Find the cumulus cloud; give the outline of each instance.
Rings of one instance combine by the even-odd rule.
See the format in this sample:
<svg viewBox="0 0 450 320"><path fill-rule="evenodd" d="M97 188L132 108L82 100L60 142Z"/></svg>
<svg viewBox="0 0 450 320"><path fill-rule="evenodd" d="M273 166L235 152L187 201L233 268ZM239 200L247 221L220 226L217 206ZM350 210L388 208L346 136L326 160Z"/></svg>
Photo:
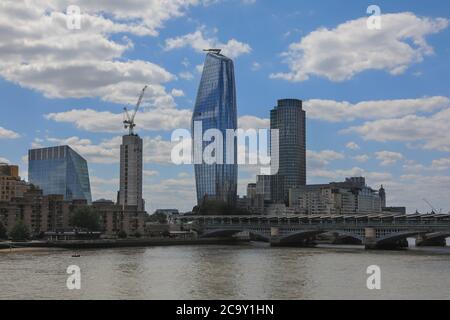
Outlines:
<svg viewBox="0 0 450 320"><path fill-rule="evenodd" d="M368 155L364 154L360 155L358 155L353 157L354 160L358 162L363 163L367 162L370 158Z"/></svg>
<svg viewBox="0 0 450 320"><path fill-rule="evenodd" d="M327 100L313 99L304 102L304 107L307 112L309 118L333 122L351 121L359 119L368 120L396 118L417 113L430 113L450 107L450 98L441 96L435 96L433 97L426 97L414 99L381 100L371 101L364 101L356 103L352 103L345 101L340 102L332 100Z"/></svg>
<svg viewBox="0 0 450 320"><path fill-rule="evenodd" d="M74 3L81 8L81 30L70 30L67 26L66 1L58 0L41 1L37 0L28 0L24 2L13 0L2 0L0 6L0 76L9 81L40 92L51 98L71 98L98 97L104 100L119 103L128 103L133 100L144 84L151 84L153 89L148 91L148 96L161 106L166 104L173 105L172 96L165 91L163 84L174 79L174 76L163 68L149 61L123 59L124 53L135 45L125 36L111 38L118 34L132 34L140 36L155 36L166 20L183 15L188 7L202 4L209 1L191 0L136 0L128 3L117 1L97 1L79 0Z"/></svg>
<svg viewBox="0 0 450 320"><path fill-rule="evenodd" d="M65 112L53 113L45 115L46 119L64 123L73 123L77 128L91 132L108 132L112 133L124 131L123 124L123 114L119 113L113 113L109 111L99 111L91 109L76 109ZM187 109L165 108L152 108L137 113L135 122L137 126L135 131L167 131L179 128L189 128L191 119L192 112Z"/></svg>
<svg viewBox="0 0 450 320"><path fill-rule="evenodd" d="M312 172L316 172L318 170L322 170L329 164L333 161L345 159L345 155L341 153L331 150L325 150L319 151L307 150L306 154L307 168L308 174ZM312 174L314 177L314 173Z"/></svg>
<svg viewBox="0 0 450 320"><path fill-rule="evenodd" d="M407 160L403 166L403 168L406 172L411 173L416 173L433 172L445 171L450 169L450 158L441 158L439 159L432 160L432 161L430 165L425 165L421 163L417 163L416 161L412 160Z"/></svg>
<svg viewBox="0 0 450 320"><path fill-rule="evenodd" d="M173 95L171 96L177 97L181 97L185 96L185 92L184 94L183 90L177 89L172 89L171 94Z"/></svg>
<svg viewBox="0 0 450 320"><path fill-rule="evenodd" d="M204 26L198 30L192 33L177 37L171 38L166 39L165 44L165 50L169 51L189 46L198 52L201 52L205 49L212 48L218 48L222 49L222 53L227 56L233 59L238 57L241 55L250 53L252 49L248 44L232 39L225 43L221 43L215 35L211 37L205 37L204 32L205 34Z"/></svg>
<svg viewBox="0 0 450 320"><path fill-rule="evenodd" d="M440 32L448 26L449 20L442 18L435 18L419 17L409 12L386 14L381 16L383 27L379 30L369 30L366 25L367 17L351 20L339 25L335 29L320 28L303 37L300 42L292 43L289 47L288 51L282 54L289 67L289 72L272 74L271 77L291 81L306 81L312 75L324 77L332 81L342 81L350 79L355 75L366 70L384 70L393 75L402 74L411 64L421 62L425 57L433 54L433 49L426 41L426 36Z"/></svg>
<svg viewBox="0 0 450 320"><path fill-rule="evenodd" d="M99 111L91 109L75 109L64 112L46 114L45 119L63 123L72 123L79 129L91 132L101 132L116 133L124 131L123 124L123 114L106 111ZM180 128L190 129L191 125L192 110L187 109L165 108L164 109L152 108L147 108L146 110L138 112L136 116L136 131L168 131ZM243 116L238 119L238 127L244 129L262 129L267 128L271 125L269 120L247 115Z"/></svg>
<svg viewBox="0 0 450 320"><path fill-rule="evenodd" d="M353 142L349 142L348 144L347 142L346 148L347 148L351 150L359 150L360 148L360 147L357 143Z"/></svg>
<svg viewBox="0 0 450 320"><path fill-rule="evenodd" d="M187 80L189 81L193 79L194 79L194 75L190 72L184 71L185 72L181 72L177 75L182 79Z"/></svg>
<svg viewBox="0 0 450 320"><path fill-rule="evenodd" d="M409 115L404 117L393 119L386 119L371 121L365 123L359 126L353 126L347 129L340 131L345 134L360 134L366 140L370 140L382 142L396 141L409 142L417 142L419 147L428 150L434 150L450 152L450 131L447 129L450 122L450 107L430 116Z"/></svg>
<svg viewBox="0 0 450 320"><path fill-rule="evenodd" d="M64 138L46 137L45 140L35 140L32 146L34 148L51 146L56 145L68 145L86 159L89 163L98 164L115 164L120 162L120 146L122 142L122 136L117 136L109 139L105 139L98 143L93 142L89 139L85 139L74 136L72 137ZM143 137L143 157L144 163L155 164L171 164L171 151L174 145L171 141L165 140L160 136L154 137Z"/></svg>
<svg viewBox="0 0 450 320"><path fill-rule="evenodd" d="M380 165L385 166L387 166L392 165L397 163L397 161L404 159L404 157L401 153L388 151L381 151L375 153L377 159L381 161Z"/></svg>
<svg viewBox="0 0 450 320"><path fill-rule="evenodd" d="M250 129L268 129L270 126L270 120L268 119L260 118L255 116L245 115L247 116L243 116L238 119L238 127L245 130Z"/></svg>
<svg viewBox="0 0 450 320"><path fill-rule="evenodd" d="M20 136L19 134L11 130L9 130L0 126L0 139L12 139L19 138Z"/></svg>

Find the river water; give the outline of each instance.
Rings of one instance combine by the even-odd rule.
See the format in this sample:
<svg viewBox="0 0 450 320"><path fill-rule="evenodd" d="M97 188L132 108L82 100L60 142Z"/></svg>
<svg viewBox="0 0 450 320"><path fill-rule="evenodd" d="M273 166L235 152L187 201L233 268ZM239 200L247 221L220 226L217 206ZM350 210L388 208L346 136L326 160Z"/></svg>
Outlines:
<svg viewBox="0 0 450 320"><path fill-rule="evenodd" d="M271 248L265 244L253 243L233 246L191 246L136 248L78 251L79 257L72 257L73 251L57 250L43 250L28 252L0 252L0 299L450 299L450 248L428 248L400 251L366 251L361 247ZM366 270L371 264L381 267L381 290L369 290L366 285L367 277ZM65 272L69 265L78 265L81 271L81 290L69 290L65 284L69 275Z"/></svg>

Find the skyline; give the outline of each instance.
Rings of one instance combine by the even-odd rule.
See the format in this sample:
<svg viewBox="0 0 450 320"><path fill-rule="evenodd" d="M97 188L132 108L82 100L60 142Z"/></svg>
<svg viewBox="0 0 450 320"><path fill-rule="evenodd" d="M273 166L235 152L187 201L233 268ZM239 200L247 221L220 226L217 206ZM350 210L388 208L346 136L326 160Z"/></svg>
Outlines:
<svg viewBox="0 0 450 320"><path fill-rule="evenodd" d="M342 12L335 1L318 4L287 1L278 7L267 1L240 1L236 0L197 5L199 1L171 2L174 6L151 8L162 14L140 21L139 12L124 8L101 8L106 12L120 12L138 19L140 29L113 17L100 17L98 8L79 0L81 11L89 13L78 32L67 30L60 13L52 17L58 28L44 17L31 15L28 19L35 19L36 34L25 34L23 27L10 19L15 10L35 10L6 1L1 3L0 26L17 33L19 38L33 40L29 48L20 47L0 34L0 42L9 46L10 52L0 51L0 89L2 93L0 127L0 157L20 165L22 177L27 179L24 155L32 147L68 144L89 161L93 199L115 199L119 178L119 147L123 133L121 110L126 103L133 105L143 84L148 82L151 86L142 111L136 115L136 131L144 140L144 196L149 213L158 208L176 207L189 211L195 203L195 183L192 166L170 166L170 134L176 128L189 128L204 53L199 51L208 45L222 47L236 62L238 127L267 128L270 109L282 98L302 98L307 112L307 183L337 181L348 176L364 175L372 187L386 186L389 205L406 205L409 211L431 211L422 198L427 198L435 207L450 210L448 195L450 188L450 139L447 122L450 112L449 72L450 34L448 23L450 5L433 1L433 6L421 1L393 3L378 1L382 13L392 13L382 17L386 24L380 31L383 46L373 43L368 29L358 32L367 19L366 9L368 5L350 1ZM255 169L240 167L238 193L244 195L247 183L255 181ZM332 40L350 36L354 37L354 62L346 55L347 45L335 41L336 50L323 50ZM48 1L61 12L64 8L55 1ZM107 29L106 22L114 21L114 30ZM92 49L81 44L98 43ZM341 61L347 61L346 68L339 68ZM264 32L260 31L267 23L271 28ZM177 7L181 2L195 5ZM284 59L296 62L289 66ZM367 50L375 54L366 57ZM172 194L181 195L174 200ZM327 59L336 63L326 64Z"/></svg>

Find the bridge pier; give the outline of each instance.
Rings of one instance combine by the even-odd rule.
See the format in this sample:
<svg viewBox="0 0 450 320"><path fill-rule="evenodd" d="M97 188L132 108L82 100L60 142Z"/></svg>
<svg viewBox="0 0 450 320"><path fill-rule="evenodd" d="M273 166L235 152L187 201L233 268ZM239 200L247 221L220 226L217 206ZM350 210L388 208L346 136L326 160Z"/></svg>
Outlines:
<svg viewBox="0 0 450 320"><path fill-rule="evenodd" d="M377 247L376 234L376 230L373 228L365 228L365 234L364 245L366 250L371 250L378 249Z"/></svg>

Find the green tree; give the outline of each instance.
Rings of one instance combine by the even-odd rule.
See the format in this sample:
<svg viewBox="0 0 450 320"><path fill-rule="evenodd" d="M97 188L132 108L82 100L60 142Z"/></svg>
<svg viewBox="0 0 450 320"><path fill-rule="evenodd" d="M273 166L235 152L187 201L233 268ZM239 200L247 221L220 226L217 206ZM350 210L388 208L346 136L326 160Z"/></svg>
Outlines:
<svg viewBox="0 0 450 320"><path fill-rule="evenodd" d="M74 212L70 220L70 225L73 227L87 229L90 231L100 231L100 217L98 213L92 208L87 206L85 207L77 208Z"/></svg>
<svg viewBox="0 0 450 320"><path fill-rule="evenodd" d="M154 214L150 215L146 218L146 222L153 222L162 224L166 224L168 223L166 214L165 214L161 212L157 213L155 212Z"/></svg>
<svg viewBox="0 0 450 320"><path fill-rule="evenodd" d="M11 230L10 235L13 241L19 241L28 240L30 237L30 232L28 226L22 220L18 220Z"/></svg>
<svg viewBox="0 0 450 320"><path fill-rule="evenodd" d="M213 215L247 215L250 213L246 210L237 208L227 204L226 202L217 200L208 199L204 199L200 206L194 207L193 211L195 214L208 216Z"/></svg>
<svg viewBox="0 0 450 320"><path fill-rule="evenodd" d="M3 224L3 223L0 222L0 239L7 239L7 231Z"/></svg>
<svg viewBox="0 0 450 320"><path fill-rule="evenodd" d="M118 232L117 236L119 239L123 239L127 238L127 233L123 230L122 230Z"/></svg>

